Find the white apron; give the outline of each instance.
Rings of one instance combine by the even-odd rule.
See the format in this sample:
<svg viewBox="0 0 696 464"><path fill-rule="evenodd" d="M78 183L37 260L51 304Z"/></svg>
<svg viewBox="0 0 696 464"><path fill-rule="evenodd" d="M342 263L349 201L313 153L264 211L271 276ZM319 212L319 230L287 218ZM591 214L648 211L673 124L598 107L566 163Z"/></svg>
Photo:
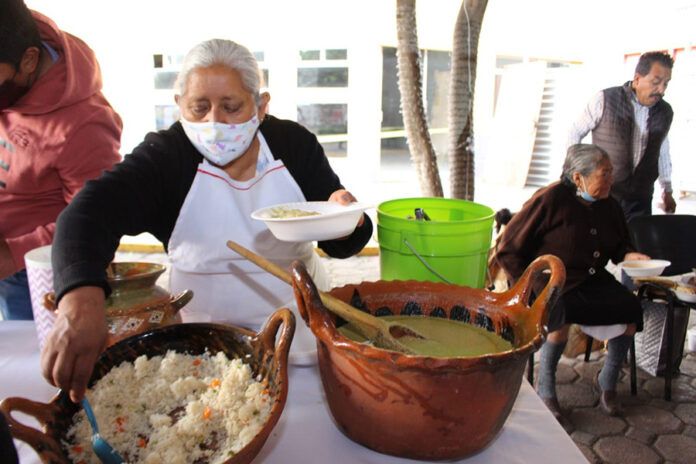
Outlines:
<svg viewBox="0 0 696 464"><path fill-rule="evenodd" d="M290 307L296 313L297 327L291 350L291 361L302 364L314 362L315 342L313 336L297 312L292 287L228 248L225 243L230 239L263 256L286 270L294 259L303 261L316 284L322 290L329 289L329 279L311 242L283 242L274 237L263 222L251 218L250 214L260 208L287 202L305 201L303 193L280 159L275 161L263 137L259 132L260 145L258 169L255 177L246 181L234 181L224 171L205 160L201 163L180 211L168 245L168 256L171 264L170 291L175 295L186 289L194 291L193 299L180 311L184 322L223 322L257 331L273 311L281 307Z"/></svg>

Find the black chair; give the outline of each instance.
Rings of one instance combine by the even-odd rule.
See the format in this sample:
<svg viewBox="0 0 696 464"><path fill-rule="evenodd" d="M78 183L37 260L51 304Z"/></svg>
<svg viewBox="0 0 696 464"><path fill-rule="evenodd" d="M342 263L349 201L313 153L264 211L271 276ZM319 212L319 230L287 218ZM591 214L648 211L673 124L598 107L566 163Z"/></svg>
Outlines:
<svg viewBox="0 0 696 464"><path fill-rule="evenodd" d="M672 262L663 272L663 276L672 276L691 272L696 266L696 215L654 215L634 217L628 224L630 234L634 245L639 252L646 254L655 259L664 259ZM676 310L687 311L691 308L696 308L694 304L679 300L669 288L657 282L640 282L638 289L638 295L640 299L665 301L667 309L664 334L667 338L667 359L665 373L664 397L666 401L671 401L671 386L674 367L673 363L674 355L673 337L674 331L674 315Z"/></svg>

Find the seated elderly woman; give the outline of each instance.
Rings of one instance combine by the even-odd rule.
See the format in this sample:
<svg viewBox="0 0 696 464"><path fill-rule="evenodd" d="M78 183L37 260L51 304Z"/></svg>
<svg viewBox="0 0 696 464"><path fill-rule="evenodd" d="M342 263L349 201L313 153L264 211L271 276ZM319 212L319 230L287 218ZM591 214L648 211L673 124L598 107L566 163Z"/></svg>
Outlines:
<svg viewBox="0 0 696 464"><path fill-rule="evenodd" d="M294 260L303 260L319 288L326 288L330 283L312 242L293 243L276 240L263 222L251 219L251 211L278 203L327 200L346 204L356 199L344 189L314 135L295 122L279 120L266 113L270 94L260 91L261 81L258 63L248 49L232 41L214 39L195 46L186 56L176 82L181 119L166 130L149 134L133 152L100 178L88 183L59 218L52 253L58 316L42 352L42 370L48 381L69 392L74 401L81 399L96 358L106 341L105 298L110 291L105 270L112 259L122 236L150 232L164 244L171 265L170 290L174 293L191 288L195 297L182 311L184 321L210 321L227 322L257 330L274 309L294 303L293 288L225 247L230 238L285 268ZM371 237L372 223L364 214L354 231L347 237L318 243L329 256L344 258L359 252ZM298 331L308 330L298 323ZM296 332L293 349L299 340Z"/></svg>
<svg viewBox="0 0 696 464"><path fill-rule="evenodd" d="M613 180L612 167L606 152L596 145L579 144L569 147L560 181L538 190L509 223L502 237L496 257L511 281L516 281L531 261L543 254L557 255L566 266L567 280L558 301L551 311L548 323L548 339L541 349L537 391L539 395L556 417L560 419L561 414L555 388L555 374L557 365L568 338L569 324L574 323L589 326L618 325L618 333L611 334L605 363L594 379L595 388L601 390L600 405L605 413L616 416L620 411L620 403L616 394L617 377L634 333L642 328L642 312L638 299L604 268L609 259L616 263L629 259L650 259L647 256L633 251L626 223L619 203L609 195Z"/></svg>

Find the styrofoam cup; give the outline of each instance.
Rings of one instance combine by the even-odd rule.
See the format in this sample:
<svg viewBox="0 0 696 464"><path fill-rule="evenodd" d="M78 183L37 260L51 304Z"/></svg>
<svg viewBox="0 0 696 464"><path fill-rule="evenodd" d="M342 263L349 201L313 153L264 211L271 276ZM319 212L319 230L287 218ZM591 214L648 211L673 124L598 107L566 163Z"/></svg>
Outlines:
<svg viewBox="0 0 696 464"><path fill-rule="evenodd" d="M687 335L688 333L688 351L694 353L696 353L696 327L693 327L688 330Z"/></svg>
<svg viewBox="0 0 696 464"><path fill-rule="evenodd" d="M44 341L53 326L55 319L55 312L44 307L44 296L48 293L53 291L53 273L51 263L51 245L47 245L32 250L26 253L24 257L30 293L32 308L40 349L43 347Z"/></svg>

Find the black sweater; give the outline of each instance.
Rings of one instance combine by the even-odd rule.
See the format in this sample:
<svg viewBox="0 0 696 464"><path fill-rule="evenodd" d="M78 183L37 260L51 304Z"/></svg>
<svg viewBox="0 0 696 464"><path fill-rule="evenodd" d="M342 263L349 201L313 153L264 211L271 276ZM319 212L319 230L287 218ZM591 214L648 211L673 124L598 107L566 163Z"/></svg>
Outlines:
<svg viewBox="0 0 696 464"><path fill-rule="evenodd" d="M147 135L142 143L111 170L106 172L98 179L89 181L58 218L52 250L52 260L56 301L73 288L90 285L103 287L107 295L111 292L106 277L106 268L113 258L122 236L149 232L164 244L165 250L181 209L203 157L189 141L178 121L168 129ZM332 170L321 146L315 136L297 123L267 116L259 127L274 157L282 160L308 201L324 201L336 190L343 188L338 177ZM372 223L366 215L364 223L347 239L318 242L319 247L332 257L345 258L358 253L368 241L372 233ZM221 240L230 239L222 234Z"/></svg>

